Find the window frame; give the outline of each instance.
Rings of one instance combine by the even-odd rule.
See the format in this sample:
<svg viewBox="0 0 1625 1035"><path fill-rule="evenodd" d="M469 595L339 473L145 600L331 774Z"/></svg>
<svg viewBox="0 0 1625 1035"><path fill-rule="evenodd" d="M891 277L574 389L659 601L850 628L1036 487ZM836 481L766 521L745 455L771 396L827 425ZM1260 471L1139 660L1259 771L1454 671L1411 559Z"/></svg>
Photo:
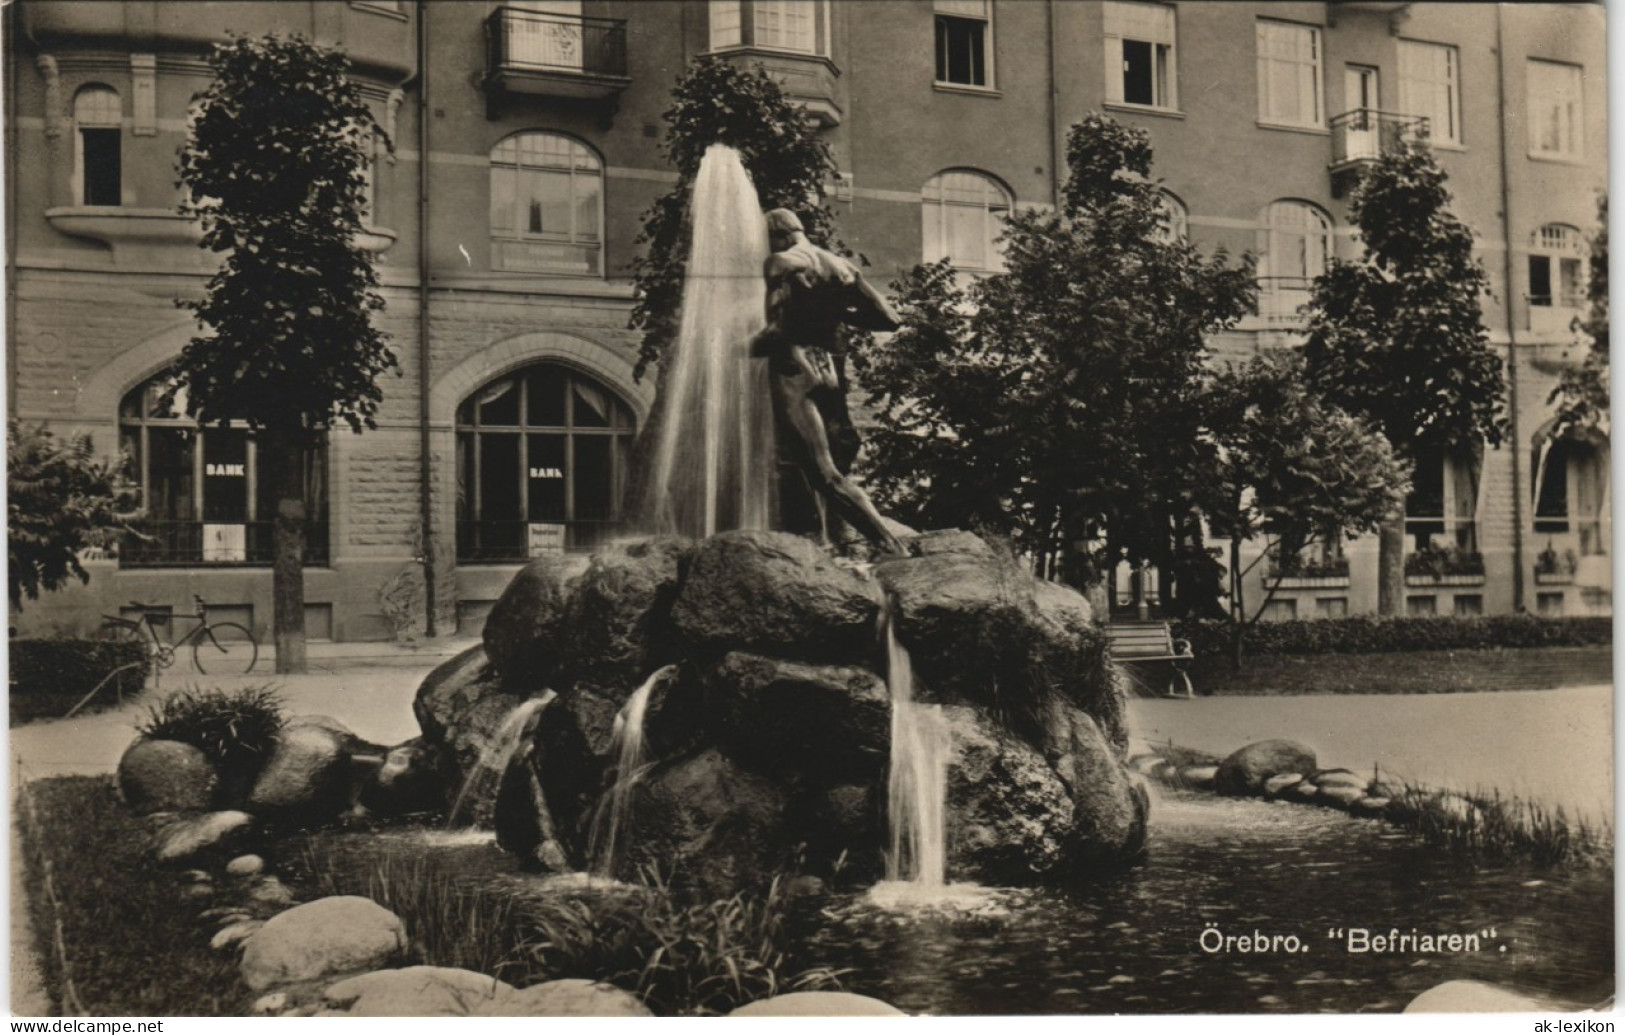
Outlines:
<svg viewBox="0 0 1625 1035"><path fill-rule="evenodd" d="M1541 58L1529 57L1526 61L1526 116L1528 124L1528 154L1534 159L1573 162L1583 160L1585 152L1584 111L1584 65ZM1536 91L1537 87L1535 71L1537 67L1550 70L1554 73L1560 70L1572 74L1572 82L1565 84L1563 92L1570 92L1567 133L1563 133L1564 127L1558 126L1559 136L1568 136L1567 146L1560 146L1556 149L1548 149L1540 142L1547 122L1539 114L1546 105L1537 105ZM1564 100L1560 95L1547 99L1558 103Z"/></svg>
<svg viewBox="0 0 1625 1035"><path fill-rule="evenodd" d="M979 0L934 0L933 13L934 87L950 91L997 92L993 5L992 0L980 0L981 15L968 14L968 5ZM945 50L944 30L950 22L981 25L981 59L982 83L964 82L944 77L951 69Z"/></svg>
<svg viewBox="0 0 1625 1035"><path fill-rule="evenodd" d="M1002 211L1005 219L1015 211L1014 193L998 178L982 170L968 167L953 167L939 172L928 179L921 189L922 262L930 263L947 258L952 269L968 274L983 275L1001 272L1006 268L998 241L1003 233L1003 224L995 214L1001 211L1001 207L993 203L993 194L1003 201ZM958 261L948 247L949 212L955 208L970 210L978 208L983 213L984 228L993 230L985 242L990 263L983 265L973 265ZM984 192L980 206L947 197L945 193L946 179L951 176L972 176L980 181ZM941 254L933 257L927 247L930 237L928 228L933 208L937 211L936 238ZM937 197L931 197L934 187Z"/></svg>
<svg viewBox="0 0 1625 1035"><path fill-rule="evenodd" d="M489 378L460 401L454 416L457 542L458 563L511 563L529 560L528 526L532 524L564 524L567 552L591 549L599 543L589 536L583 543L578 527L593 524L612 530L624 519L631 447L639 431L637 412L628 397L599 377L552 358L540 358ZM530 484L532 477L529 452L532 436L559 436L563 442L563 518L558 521L537 521L531 514ZM517 516L488 517L485 513L482 436L514 437L517 442L515 475L519 479ZM606 439L609 443L610 518L605 519L579 518L577 446L579 438ZM531 423L532 409L530 399L532 380L538 376L555 377L563 403L561 424ZM500 548L468 548L469 537L493 524L511 522L528 527L522 554ZM481 396L505 380L513 384L517 417L515 423L484 423ZM604 426L576 422L576 385L580 383L603 395L609 405ZM484 556L496 549L498 556Z"/></svg>
<svg viewBox="0 0 1625 1035"><path fill-rule="evenodd" d="M1528 276L1526 299L1531 307L1580 311L1586 307L1588 251L1583 232L1573 225L1561 223L1546 223L1533 232L1526 270ZM1535 293L1535 268L1537 261L1546 263L1548 292L1542 296ZM1566 271L1571 268L1574 274L1574 289L1572 293L1562 289ZM1547 298L1543 303L1536 300L1542 297Z"/></svg>
<svg viewBox="0 0 1625 1035"><path fill-rule="evenodd" d="M197 525L205 536L208 526L242 525L244 529L244 555L239 558L209 558L200 534L198 557L173 555L178 551L171 542L150 559L140 556L140 550L119 549L120 568L227 567L263 567L272 564L269 530L275 514L262 515L259 452L254 430L244 421L202 425L185 414L184 394L177 396L168 414L153 413L157 400L174 376L165 370L138 383L121 396L116 424L127 464L126 474L139 488L144 517L134 524L147 526L158 542L166 542L161 526ZM330 456L326 437L306 454L306 535L304 567L327 567L329 555ZM154 433L181 431L190 449L187 515L154 515L153 483ZM244 503L241 517L209 513L209 499L208 446L209 436L233 433L244 435ZM262 534L250 542L247 529L257 527ZM179 539L191 543L183 532Z"/></svg>
<svg viewBox="0 0 1625 1035"><path fill-rule="evenodd" d="M73 103L73 166L70 192L75 204L87 207L113 208L122 206L124 182L122 167L123 121L123 97L115 88L103 83L86 83L75 92ZM110 184L113 200L91 200L92 180L88 173L87 160L91 151L89 133L111 134L110 138L98 135L98 149L103 148L111 141L111 170L98 176L96 183L105 186ZM111 97L112 109L98 112L91 110L97 97Z"/></svg>
<svg viewBox="0 0 1625 1035"><path fill-rule="evenodd" d="M743 49L790 55L832 59L832 16L830 0L713 0L707 7L707 47L712 52ZM763 43L758 28L764 8L775 7L783 8L792 4L804 5L814 10L811 22L813 45L808 49ZM733 29L736 39L718 39L718 13L731 12L737 17Z"/></svg>
<svg viewBox="0 0 1625 1035"><path fill-rule="evenodd" d="M1399 39L1397 55L1399 107L1403 115L1427 117L1429 142L1432 146L1463 147L1465 138L1462 125L1460 48L1455 45L1410 39ZM1445 55L1446 76L1442 79L1422 79L1417 76L1415 56L1427 50ZM1441 125L1437 106L1430 103L1424 112L1415 93L1425 84L1429 85L1435 96L1441 86L1446 91L1449 125Z"/></svg>
<svg viewBox="0 0 1625 1035"><path fill-rule="evenodd" d="M1326 130L1325 86L1324 82L1325 60L1324 35L1321 27L1307 24L1271 18L1259 17L1255 24L1256 83L1258 107L1257 118L1260 125L1276 128ZM1312 76L1314 112L1309 120L1282 117L1273 110L1274 97L1268 86L1270 79L1268 71L1272 64L1285 61L1295 67L1310 67ZM1306 34L1313 55L1309 61L1291 60L1266 53L1266 33L1273 31L1293 30Z"/></svg>
<svg viewBox="0 0 1625 1035"><path fill-rule="evenodd" d="M493 271L524 274L605 279L607 266L605 222L607 183L604 160L596 150L576 137L550 130L522 130L503 137L491 148L488 158L488 234L492 244L490 261ZM571 214L571 230L563 237L556 231L529 232L518 228L527 224L528 210L521 212L526 171L538 173L569 173L570 188L566 202ZM552 245L564 248L594 249L586 271L564 264L523 265L507 259L502 243ZM593 172L597 187L595 220L597 228L590 240L577 230L578 207L575 187L579 173ZM564 165L526 164L520 142L527 137L549 138L570 145L570 160ZM508 230L500 232L492 217L498 204L497 176L499 168L513 171L512 222ZM498 158L498 152L511 145L516 153L513 161ZM590 168L579 166L577 161L583 157L592 163Z"/></svg>
<svg viewBox="0 0 1625 1035"><path fill-rule="evenodd" d="M1256 244L1259 256L1257 265L1258 297L1257 309L1259 317L1278 323L1295 323L1299 321L1298 309L1307 301L1315 277L1323 274L1335 255L1335 221L1331 215L1314 203L1299 198L1281 198L1268 203L1260 210L1257 222ZM1292 249L1279 247L1289 240L1303 240L1302 272L1283 273L1280 261ZM1312 270L1309 242L1315 239L1321 240L1319 270ZM1306 214L1300 227L1281 217L1286 212ZM1302 296L1302 302L1289 306L1283 300ZM1298 286L1286 287L1284 281L1302 281Z"/></svg>
<svg viewBox="0 0 1625 1035"><path fill-rule="evenodd" d="M1162 112L1179 112L1177 52L1177 9L1167 4L1147 2L1143 0L1107 0L1103 5L1103 37L1105 49L1105 103ZM1124 44L1128 42L1143 43L1151 48L1151 58L1153 99L1149 102L1127 100ZM1164 43L1142 37L1119 25L1114 32L1113 11L1125 12L1137 8L1164 12L1170 26L1169 41ZM1161 71L1161 87L1159 91L1159 66ZM1114 75L1114 60L1118 66Z"/></svg>

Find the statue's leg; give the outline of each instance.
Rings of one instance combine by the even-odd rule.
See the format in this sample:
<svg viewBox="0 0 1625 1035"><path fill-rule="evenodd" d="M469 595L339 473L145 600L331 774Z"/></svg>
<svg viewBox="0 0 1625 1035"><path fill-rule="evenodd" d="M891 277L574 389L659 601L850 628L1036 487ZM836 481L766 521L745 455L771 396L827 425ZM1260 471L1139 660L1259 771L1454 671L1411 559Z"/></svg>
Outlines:
<svg viewBox="0 0 1625 1035"><path fill-rule="evenodd" d="M886 528L879 514L865 493L838 470L830 453L826 429L819 411L810 394L813 385L808 378L775 376L774 381L775 402L780 405L785 424L791 433L791 445L808 478L840 516L876 545L891 553L903 553L901 546Z"/></svg>

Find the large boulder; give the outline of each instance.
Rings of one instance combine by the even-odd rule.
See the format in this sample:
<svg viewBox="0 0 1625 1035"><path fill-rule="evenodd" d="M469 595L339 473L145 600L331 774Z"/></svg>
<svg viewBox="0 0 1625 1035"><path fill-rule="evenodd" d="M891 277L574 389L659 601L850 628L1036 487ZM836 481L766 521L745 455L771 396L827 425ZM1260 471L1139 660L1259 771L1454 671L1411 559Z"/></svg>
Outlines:
<svg viewBox="0 0 1625 1035"><path fill-rule="evenodd" d="M1061 873L1069 864L1068 849L1075 836L1075 809L1064 784L1039 752L993 722L983 710L949 705L942 710L949 737L946 832L948 877L996 885L1029 884Z"/></svg>
<svg viewBox="0 0 1625 1035"><path fill-rule="evenodd" d="M322 994L321 1016L390 1017L471 1016L515 991L512 986L493 977L464 969L432 966L412 966L404 968L374 971L342 980L328 987Z"/></svg>
<svg viewBox="0 0 1625 1035"><path fill-rule="evenodd" d="M408 942L404 924L396 915L369 899L356 896L336 896L296 906L274 916L245 941L240 971L247 986L255 991L359 971L380 969L405 952Z"/></svg>
<svg viewBox="0 0 1625 1035"><path fill-rule="evenodd" d="M117 769L116 784L120 797L131 810L140 815L170 811L199 811L211 807L220 781L214 767L202 751L193 745L171 740L151 740L143 738L136 741L124 752Z"/></svg>
<svg viewBox="0 0 1625 1035"><path fill-rule="evenodd" d="M730 1017L797 1017L820 1016L831 1017L878 1016L907 1016L904 1012L878 999L846 992L824 991L811 991L782 994L750 1003L731 1012Z"/></svg>
<svg viewBox="0 0 1625 1035"><path fill-rule="evenodd" d="M1566 1008L1558 1004L1528 996L1484 982L1468 980L1452 980L1433 987L1419 994L1403 1008L1403 1013L1476 1013L1499 1012L1534 1013L1568 1012Z"/></svg>
<svg viewBox="0 0 1625 1035"><path fill-rule="evenodd" d="M620 833L614 876L633 877L645 863L669 867L679 884L722 898L744 887L762 883L789 862L791 833L785 824L786 794L778 784L743 768L714 747L660 766L636 784L629 797L628 823Z"/></svg>
<svg viewBox="0 0 1625 1035"><path fill-rule="evenodd" d="M559 637L555 645L559 667L555 689L590 688L619 704L625 701L651 672L679 656L666 619L677 594L680 566L693 546L688 540L661 538L634 542L593 556L586 571L576 580L560 620L569 634Z"/></svg>
<svg viewBox="0 0 1625 1035"><path fill-rule="evenodd" d="M495 997L472 1012L475 1017L652 1017L652 1012L633 994L610 984L579 978L570 978L546 982Z"/></svg>
<svg viewBox="0 0 1625 1035"><path fill-rule="evenodd" d="M730 755L757 771L829 785L873 780L883 772L889 753L891 709L887 686L875 672L854 666L820 666L733 651L708 675L706 711L717 739Z"/></svg>
<svg viewBox="0 0 1625 1035"><path fill-rule="evenodd" d="M1140 855L1144 849L1149 801L1143 786L1135 782L1094 719L1089 714L1069 705L1058 705L1053 714L1047 754L1074 805L1074 864L1092 864L1128 861Z"/></svg>
<svg viewBox="0 0 1625 1035"><path fill-rule="evenodd" d="M1215 789L1221 794L1237 796L1264 794L1264 784L1272 777L1288 773L1314 773L1317 769L1317 760L1313 750L1297 742L1283 739L1273 739L1250 744L1232 753L1221 763L1215 778Z"/></svg>
<svg viewBox="0 0 1625 1035"><path fill-rule="evenodd" d="M559 660L558 643L571 582L570 561L565 557L545 556L531 561L516 575L493 606L486 620L482 635L484 651L499 678L524 695L545 687Z"/></svg>
<svg viewBox="0 0 1625 1035"><path fill-rule="evenodd" d="M289 725L280 730L272 750L254 783L245 807L260 816L295 825L314 825L330 820L349 806L351 789L349 741L354 738L321 725Z"/></svg>
<svg viewBox="0 0 1625 1035"><path fill-rule="evenodd" d="M481 761L490 757L498 732L526 699L508 690L486 660L483 648L476 645L433 670L418 689L413 707L426 743L434 745L432 766L438 774L445 801L469 805L469 811L454 818L460 821L488 822L490 814L490 795L494 793L498 773L482 772ZM490 784L483 794L463 795L470 778L487 778Z"/></svg>
<svg viewBox="0 0 1625 1035"><path fill-rule="evenodd" d="M431 749L422 738L416 738L387 750L381 764L360 789L359 802L369 811L378 815L391 816L434 811L444 807L447 803Z"/></svg>
<svg viewBox="0 0 1625 1035"><path fill-rule="evenodd" d="M857 662L873 654L880 603L879 587L833 559L807 539L787 533L744 531L716 535L698 546L672 612L672 623L696 656L718 657L734 649L827 663Z"/></svg>

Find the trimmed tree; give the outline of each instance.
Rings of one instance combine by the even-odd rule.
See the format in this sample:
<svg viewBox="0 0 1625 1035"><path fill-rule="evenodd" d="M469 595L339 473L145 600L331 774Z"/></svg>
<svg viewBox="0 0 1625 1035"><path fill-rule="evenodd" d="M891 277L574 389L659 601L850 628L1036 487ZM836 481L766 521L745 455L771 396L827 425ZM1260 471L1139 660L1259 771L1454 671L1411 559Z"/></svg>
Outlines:
<svg viewBox="0 0 1625 1035"><path fill-rule="evenodd" d="M1441 450L1499 444L1506 430L1504 361L1491 349L1481 313L1481 297L1488 289L1488 278L1472 251L1472 231L1450 212L1446 176L1423 143L1408 143L1382 154L1364 176L1350 201L1350 218L1359 230L1366 251L1360 263L1334 262L1313 284L1305 355L1311 385L1331 403L1370 422L1409 465ZM1402 503L1380 527L1379 614L1403 613L1405 513Z"/></svg>
<svg viewBox="0 0 1625 1035"><path fill-rule="evenodd" d="M383 305L371 256L357 245L366 204L366 172L377 125L357 86L347 78L347 59L303 38L235 38L214 48L209 59L216 78L198 98L191 133L180 155L180 179L191 198L182 211L202 221L204 248L226 253L222 268L207 282L204 299L177 303L194 313L204 332L185 347L176 369L176 390L184 388L188 413L204 424L244 421L255 431L262 474L274 488L273 620L278 673L303 672L305 665L303 566L306 508L304 472L308 457L337 422L357 432L373 426L382 395L376 379L398 364L372 317Z"/></svg>
<svg viewBox="0 0 1625 1035"><path fill-rule="evenodd" d="M678 172L678 183L647 210L637 242L647 250L632 263L635 302L630 326L643 333L635 376L640 380L650 364L657 364L677 337L683 282L691 239L689 203L702 158L711 144L722 143L737 149L765 210L784 206L799 213L811 242L837 251L843 250L833 238L833 214L821 202L827 181L839 173L831 152L804 111L788 99L777 82L761 67L742 69L718 57L697 58L672 89L673 105L662 115L668 129L661 150Z"/></svg>
<svg viewBox="0 0 1625 1035"><path fill-rule="evenodd" d="M1575 330L1587 346L1586 356L1579 367L1567 371L1548 401L1558 403L1557 426L1553 434L1554 439L1574 428L1595 428L1607 433L1610 416L1610 364L1608 272L1608 196L1600 194L1598 228L1591 241L1588 266L1587 311L1575 324Z"/></svg>
<svg viewBox="0 0 1625 1035"><path fill-rule="evenodd" d="M961 285L945 263L917 268L892 285L905 326L868 356L861 377L880 413L868 470L878 500L905 520L937 526L966 523L1012 539L1041 573L1083 585L1120 560L1151 562L1167 570L1190 531L1200 473L1211 461L1211 447L1202 441L1201 393L1209 334L1233 325L1251 308L1254 289L1249 262L1231 266L1223 252L1207 258L1169 233L1158 187L1151 177L1152 152L1147 134L1094 114L1072 128L1066 145L1070 172L1058 212L1023 211L1009 219L1004 237L1005 272Z"/></svg>
<svg viewBox="0 0 1625 1035"><path fill-rule="evenodd" d="M8 597L12 607L21 611L23 599L36 600L41 590L54 591L65 586L71 577L88 584L89 576L78 556L83 550L113 546L121 536L132 531L128 523L134 516L136 493L121 473L121 462L99 459L87 434L58 439L46 425L24 426L14 419L7 426Z"/></svg>
<svg viewBox="0 0 1625 1035"><path fill-rule="evenodd" d="M1211 440L1217 448L1212 476L1202 504L1213 536L1229 539L1229 618L1233 666L1239 670L1246 631L1260 619L1280 583L1268 580L1264 597L1250 614L1244 589L1246 577L1255 566L1273 554L1286 574L1304 546L1372 532L1403 501L1410 474L1385 439L1366 424L1318 398L1306 387L1300 355L1286 350L1260 356L1245 366L1227 368L1213 375L1204 402ZM1250 565L1242 566L1242 544L1262 538L1266 548Z"/></svg>

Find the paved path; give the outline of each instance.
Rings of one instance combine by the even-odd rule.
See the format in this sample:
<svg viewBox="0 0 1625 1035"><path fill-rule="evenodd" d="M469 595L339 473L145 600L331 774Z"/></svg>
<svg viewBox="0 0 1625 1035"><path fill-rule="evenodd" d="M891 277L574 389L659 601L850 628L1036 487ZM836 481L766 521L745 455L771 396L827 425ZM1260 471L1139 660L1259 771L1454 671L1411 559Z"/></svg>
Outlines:
<svg viewBox="0 0 1625 1035"><path fill-rule="evenodd" d="M1130 728L1134 736L1154 743L1171 739L1175 744L1225 755L1253 741L1280 737L1299 741L1314 749L1322 766L1367 771L1376 763L1387 773L1427 785L1465 791L1493 789L1591 816L1614 816L1614 715L1611 685L1593 685L1545 690L1466 694L1198 698L1194 701L1133 699L1129 703Z"/></svg>

